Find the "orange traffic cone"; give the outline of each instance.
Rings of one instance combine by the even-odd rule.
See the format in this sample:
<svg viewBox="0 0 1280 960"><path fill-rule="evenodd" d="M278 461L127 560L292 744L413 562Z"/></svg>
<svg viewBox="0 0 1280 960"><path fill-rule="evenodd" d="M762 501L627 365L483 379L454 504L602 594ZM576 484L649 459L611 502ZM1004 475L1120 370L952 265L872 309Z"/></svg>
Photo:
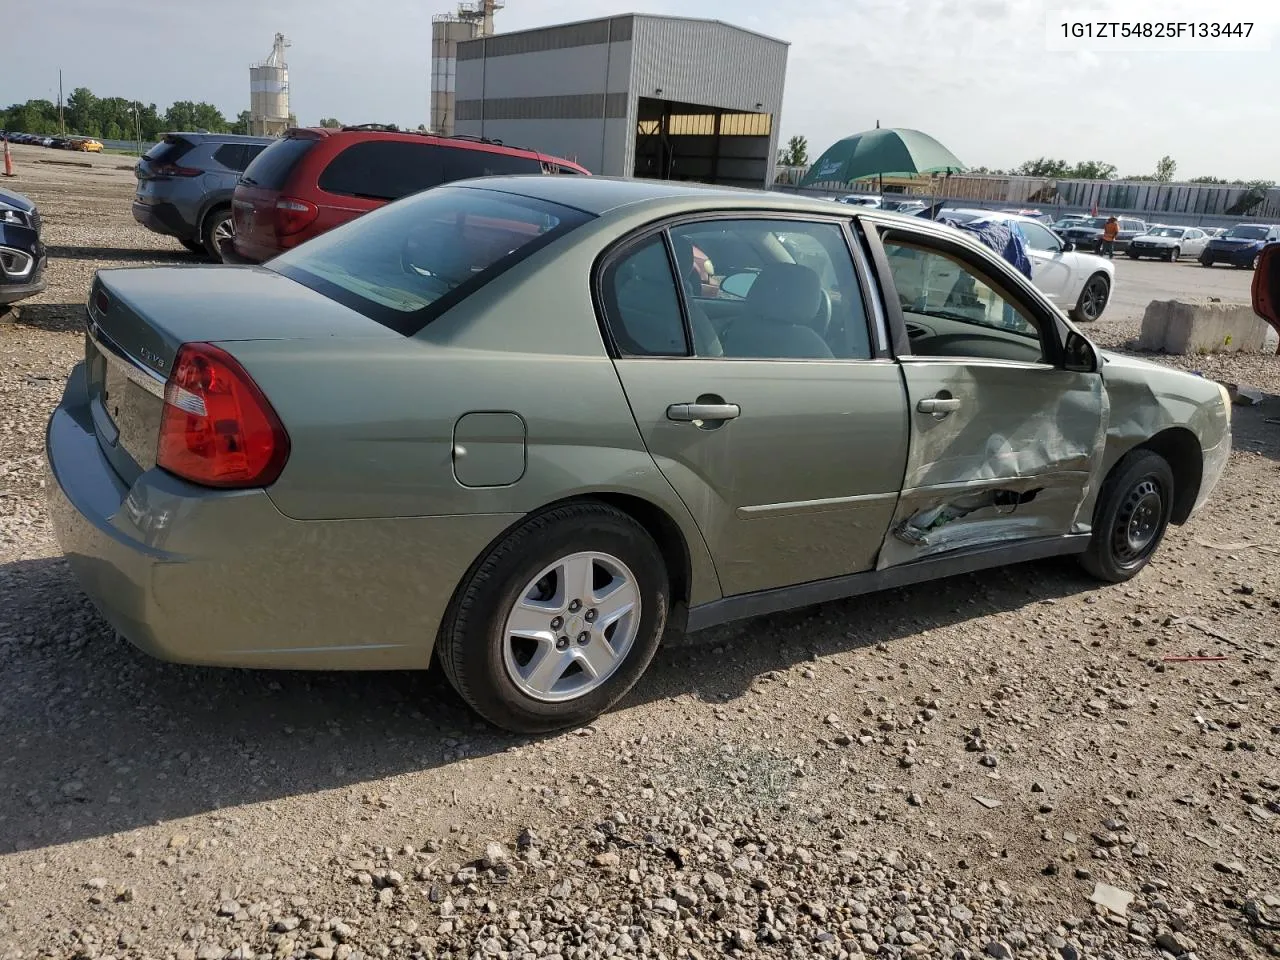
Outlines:
<svg viewBox="0 0 1280 960"><path fill-rule="evenodd" d="M4 175L10 177L14 176L11 153L7 136L4 140L3 152L4 164Z"/></svg>

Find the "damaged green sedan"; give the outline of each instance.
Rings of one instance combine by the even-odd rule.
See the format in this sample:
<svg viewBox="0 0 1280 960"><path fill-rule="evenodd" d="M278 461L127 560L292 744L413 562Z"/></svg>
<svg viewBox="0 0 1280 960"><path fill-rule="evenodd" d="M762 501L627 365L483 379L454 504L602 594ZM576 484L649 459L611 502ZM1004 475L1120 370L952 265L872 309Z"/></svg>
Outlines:
<svg viewBox="0 0 1280 960"><path fill-rule="evenodd" d="M966 235L928 221L773 194L601 178L512 177L455 183L396 202L257 267L170 267L100 271L90 293L86 352L47 428L51 513L62 546L83 587L117 631L156 657L190 663L263 668L414 669L438 660L463 699L496 725L530 733L585 722L616 703L644 673L666 628L690 629L1013 562L1073 553L1101 580L1125 581L1146 566L1170 523L1184 524L1211 493L1230 455L1229 398L1215 382L1098 350L1024 277Z"/></svg>

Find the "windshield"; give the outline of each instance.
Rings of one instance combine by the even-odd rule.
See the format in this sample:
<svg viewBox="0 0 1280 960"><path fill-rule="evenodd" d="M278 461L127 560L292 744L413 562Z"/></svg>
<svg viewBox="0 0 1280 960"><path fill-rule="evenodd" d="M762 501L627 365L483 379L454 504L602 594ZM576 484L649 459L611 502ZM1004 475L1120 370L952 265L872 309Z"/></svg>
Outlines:
<svg viewBox="0 0 1280 960"><path fill-rule="evenodd" d="M393 203L316 238L272 260L267 267L407 335L413 335L437 315L463 299L548 242L589 220L589 215L573 209L520 196L478 189L436 188Z"/></svg>
<svg viewBox="0 0 1280 960"><path fill-rule="evenodd" d="M1104 227L1109 219L1105 217L1091 217L1076 223L1075 226L1081 228L1093 228L1100 229Z"/></svg>
<svg viewBox="0 0 1280 960"><path fill-rule="evenodd" d="M1183 228L1169 227L1157 227L1149 230L1148 235L1151 236L1177 238L1182 238L1185 232Z"/></svg>
<svg viewBox="0 0 1280 960"><path fill-rule="evenodd" d="M1261 240L1266 238L1268 229L1264 226L1246 225L1237 225L1229 230L1226 234L1227 237L1234 238L1254 240Z"/></svg>

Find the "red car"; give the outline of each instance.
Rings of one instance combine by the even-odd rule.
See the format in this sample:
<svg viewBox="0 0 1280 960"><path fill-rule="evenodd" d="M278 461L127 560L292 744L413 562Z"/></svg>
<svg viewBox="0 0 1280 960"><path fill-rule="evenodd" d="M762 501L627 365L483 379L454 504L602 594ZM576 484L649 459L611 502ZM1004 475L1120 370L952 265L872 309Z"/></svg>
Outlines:
<svg viewBox="0 0 1280 960"><path fill-rule="evenodd" d="M445 182L492 175L531 174L590 174L576 163L528 149L506 146L499 141L462 137L443 137L371 125L337 129L315 128L292 129L256 157L243 173L233 197L234 250L223 247L224 260L259 263L393 200Z"/></svg>

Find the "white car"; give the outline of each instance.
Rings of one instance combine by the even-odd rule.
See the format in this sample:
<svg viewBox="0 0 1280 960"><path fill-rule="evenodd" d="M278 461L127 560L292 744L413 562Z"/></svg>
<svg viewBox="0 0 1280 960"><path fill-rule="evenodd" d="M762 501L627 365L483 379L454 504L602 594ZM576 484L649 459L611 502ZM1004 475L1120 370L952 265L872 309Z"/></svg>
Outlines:
<svg viewBox="0 0 1280 960"><path fill-rule="evenodd" d="M980 209L960 209L946 208L938 214L938 220L953 219L963 223L981 219L1002 223L1016 224L1022 233L1032 265L1032 282L1058 306L1078 322L1090 322L1098 320L1108 304L1114 283L1114 265L1111 260L1075 249L1073 244L1060 238L1042 223L1030 217Z"/></svg>
<svg viewBox="0 0 1280 960"><path fill-rule="evenodd" d="M1126 251L1129 257L1135 259L1147 256L1173 261L1183 256L1199 257L1211 237L1203 229L1168 225L1152 225L1147 232L1132 239L1129 244Z"/></svg>

